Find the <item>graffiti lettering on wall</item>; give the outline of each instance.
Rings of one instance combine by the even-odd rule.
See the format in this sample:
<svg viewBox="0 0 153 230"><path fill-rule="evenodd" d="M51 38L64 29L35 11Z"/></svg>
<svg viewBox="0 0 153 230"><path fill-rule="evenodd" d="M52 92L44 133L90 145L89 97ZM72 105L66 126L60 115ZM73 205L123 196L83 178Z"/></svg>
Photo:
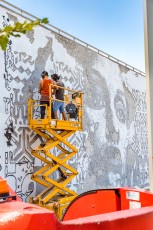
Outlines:
<svg viewBox="0 0 153 230"><path fill-rule="evenodd" d="M12 47L12 41L10 40L6 51L4 54L4 61L5 69L4 78L6 93L8 95L7 91L9 91L9 97L4 95L3 100L5 104L5 113L7 117L6 122L5 121L6 127L4 133L6 140L6 144L8 149L5 153L5 176L10 183L13 187L15 191L22 199L26 201L29 196L34 190L34 183L30 181L30 177L33 171L34 165L34 160L30 154L29 146L31 145L32 139L29 135L29 127L22 127L22 125L26 123L27 115L25 109L26 105L20 106L20 101L21 97L18 96L20 89L14 89L11 85L12 82L20 83L20 79L16 73L17 70L20 74L24 72L22 66L16 66L17 62L17 52L13 52ZM13 18L15 21L15 18L9 14L9 18L6 18L6 16L3 16L3 26L6 26ZM20 54L22 55L18 55L23 62L30 62L32 58L28 57L26 60L24 54ZM30 70L27 67L26 73L27 75L31 74ZM33 62L30 63L32 66Z"/></svg>

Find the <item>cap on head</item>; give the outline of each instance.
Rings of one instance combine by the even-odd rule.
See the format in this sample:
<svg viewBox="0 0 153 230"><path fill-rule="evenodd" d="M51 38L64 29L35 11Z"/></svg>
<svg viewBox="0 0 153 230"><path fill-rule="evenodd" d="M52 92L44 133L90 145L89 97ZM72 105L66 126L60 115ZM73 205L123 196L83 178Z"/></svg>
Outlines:
<svg viewBox="0 0 153 230"><path fill-rule="evenodd" d="M42 78L44 78L44 76L48 76L48 72L47 71L43 71L41 75Z"/></svg>
<svg viewBox="0 0 153 230"><path fill-rule="evenodd" d="M61 77L56 74L52 74L51 76L54 81L58 81L60 78Z"/></svg>

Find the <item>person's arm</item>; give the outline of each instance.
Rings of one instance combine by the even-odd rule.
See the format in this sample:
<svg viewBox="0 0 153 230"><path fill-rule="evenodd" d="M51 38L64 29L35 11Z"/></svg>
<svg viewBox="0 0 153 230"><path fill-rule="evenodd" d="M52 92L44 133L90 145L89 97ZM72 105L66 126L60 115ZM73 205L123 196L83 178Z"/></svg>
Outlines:
<svg viewBox="0 0 153 230"><path fill-rule="evenodd" d="M53 81L52 85L53 83L52 90L53 88L52 94L55 95L57 90L59 89L58 84L58 82Z"/></svg>
<svg viewBox="0 0 153 230"><path fill-rule="evenodd" d="M54 87L52 91L52 95L55 95L56 93L56 88Z"/></svg>
<svg viewBox="0 0 153 230"><path fill-rule="evenodd" d="M43 86L43 79L40 79L38 87L38 91L41 95L41 93Z"/></svg>

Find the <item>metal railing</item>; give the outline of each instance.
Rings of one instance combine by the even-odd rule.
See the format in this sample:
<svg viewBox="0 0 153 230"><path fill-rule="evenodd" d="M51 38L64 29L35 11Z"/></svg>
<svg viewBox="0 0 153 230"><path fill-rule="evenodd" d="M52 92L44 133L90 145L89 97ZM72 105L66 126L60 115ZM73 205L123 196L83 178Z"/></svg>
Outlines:
<svg viewBox="0 0 153 230"><path fill-rule="evenodd" d="M45 101L43 105L43 100L40 104L40 100L36 100L30 99L28 101L28 118L29 124L47 124L52 120L63 120L63 116L62 118L58 110L57 117L57 118L54 117L53 106L55 102L55 101L64 103L63 104L64 109L63 113L65 113L66 120L64 121L68 122L80 124L80 127L82 127L83 121L83 95L84 93L80 91L73 90L69 88L58 86L58 88L64 90L64 99L62 100L56 99L56 98L54 94L55 84L50 84L49 87L49 100L47 104L46 105ZM42 121L39 120L41 119Z"/></svg>
<svg viewBox="0 0 153 230"><path fill-rule="evenodd" d="M99 54L100 55L105 57L116 63L120 64L140 75L145 76L145 73L142 71L120 60L116 58L111 55L108 54L93 46L66 32L50 24L46 24L48 25L41 25L41 26L67 38L74 41L75 42ZM0 4L0 6L1 6L25 18L26 19L31 20L35 20L39 18L23 10L4 0L0 0L3 4L4 5ZM8 7L9 5L9 9Z"/></svg>

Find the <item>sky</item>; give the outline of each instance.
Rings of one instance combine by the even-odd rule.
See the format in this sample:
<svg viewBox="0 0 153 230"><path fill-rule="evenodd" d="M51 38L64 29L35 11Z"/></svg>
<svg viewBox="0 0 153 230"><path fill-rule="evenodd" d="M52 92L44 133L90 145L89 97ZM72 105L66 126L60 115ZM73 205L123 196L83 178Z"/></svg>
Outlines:
<svg viewBox="0 0 153 230"><path fill-rule="evenodd" d="M145 72L144 50L143 5L143 0L31 0L7 0L7 1L20 8L30 13L39 18L47 17L51 25L55 26L64 31L103 51L140 70Z"/></svg>

